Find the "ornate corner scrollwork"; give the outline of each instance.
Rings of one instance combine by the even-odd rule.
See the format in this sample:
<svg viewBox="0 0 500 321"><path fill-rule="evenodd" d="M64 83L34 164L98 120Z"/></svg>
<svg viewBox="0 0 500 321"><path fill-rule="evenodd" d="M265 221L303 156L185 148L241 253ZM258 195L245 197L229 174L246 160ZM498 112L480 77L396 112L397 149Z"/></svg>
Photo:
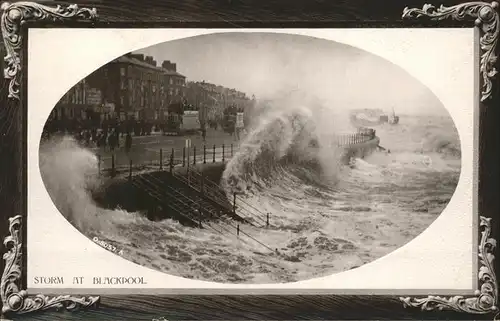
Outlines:
<svg viewBox="0 0 500 321"><path fill-rule="evenodd" d="M449 310L474 314L498 314L498 292L496 276L493 265L494 257L493 253L496 246L496 240L490 237L491 229L491 218L480 217L480 227L483 229L481 233L481 240L479 246L479 265L480 265L478 277L479 279L480 289L475 291L475 296L470 297L458 296L449 297L431 296L423 298L404 297L400 298L405 307L420 307L423 311L440 310Z"/></svg>
<svg viewBox="0 0 500 321"><path fill-rule="evenodd" d="M3 257L5 261L5 267L0 284L1 293L0 293L3 305L2 310L2 314L13 313L21 314L38 311L51 309L73 311L97 306L100 299L98 296L88 297L73 297L69 295L63 295L55 297L50 297L40 294L33 296L29 296L26 290L20 290L19 285L19 281L21 277L21 272L22 244L20 236L21 224L21 216L19 215L9 219L9 227L10 235L5 238L4 243L7 250Z"/></svg>
<svg viewBox="0 0 500 321"><path fill-rule="evenodd" d="M1 18L1 29L5 47L7 53L4 59L6 66L4 69L4 77L9 80L9 92L8 97L20 100L19 93L21 70L22 68L21 63L20 52L22 44L21 26L25 23L31 21L63 21L67 20L78 21L92 21L97 19L96 8L80 8L75 4L67 6L58 6L54 8L31 2L18 2L11 4L5 1L1 6L2 15Z"/></svg>
<svg viewBox="0 0 500 321"><path fill-rule="evenodd" d="M480 71L482 75L482 89L481 102L492 96L492 79L497 73L495 66L497 59L496 53L495 53L499 35L500 28L499 15L498 11L499 3L497 2L488 3L484 2L469 2L449 7L441 6L438 8L430 4L424 5L422 9L412 8L404 8L402 18L418 18L426 16L434 20L444 20L449 18L460 21L470 18L475 19L475 25L481 28L483 33L480 39L481 54Z"/></svg>

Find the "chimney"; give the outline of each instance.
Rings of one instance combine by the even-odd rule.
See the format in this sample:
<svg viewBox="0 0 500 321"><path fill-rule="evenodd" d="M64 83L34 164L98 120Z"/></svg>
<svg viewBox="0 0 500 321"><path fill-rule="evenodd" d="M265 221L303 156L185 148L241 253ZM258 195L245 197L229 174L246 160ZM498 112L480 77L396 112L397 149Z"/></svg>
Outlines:
<svg viewBox="0 0 500 321"><path fill-rule="evenodd" d="M132 54L131 57L141 61L144 61L144 55L142 54Z"/></svg>
<svg viewBox="0 0 500 321"><path fill-rule="evenodd" d="M171 70L175 71L175 64L173 64L168 60L164 60L162 64L162 68L167 69L165 70L173 71Z"/></svg>
<svg viewBox="0 0 500 321"><path fill-rule="evenodd" d="M172 63L171 65L172 67L170 68L174 71L176 71L176 63Z"/></svg>
<svg viewBox="0 0 500 321"><path fill-rule="evenodd" d="M157 66L157 62L158 61L154 60L152 61L152 65L156 67Z"/></svg>
<svg viewBox="0 0 500 321"><path fill-rule="evenodd" d="M146 56L145 58L145 62L151 65L153 64L153 57L151 56Z"/></svg>

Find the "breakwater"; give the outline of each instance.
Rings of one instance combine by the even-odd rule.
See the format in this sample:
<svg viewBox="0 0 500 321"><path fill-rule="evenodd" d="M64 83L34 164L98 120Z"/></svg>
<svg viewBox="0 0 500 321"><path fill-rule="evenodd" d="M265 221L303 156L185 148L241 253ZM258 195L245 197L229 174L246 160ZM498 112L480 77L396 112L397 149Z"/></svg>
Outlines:
<svg viewBox="0 0 500 321"><path fill-rule="evenodd" d="M364 141L355 143L356 144L347 145L343 147L342 162L348 165L352 158L360 158L362 159L368 156L372 153L378 148L380 141L378 137L375 136L369 140Z"/></svg>

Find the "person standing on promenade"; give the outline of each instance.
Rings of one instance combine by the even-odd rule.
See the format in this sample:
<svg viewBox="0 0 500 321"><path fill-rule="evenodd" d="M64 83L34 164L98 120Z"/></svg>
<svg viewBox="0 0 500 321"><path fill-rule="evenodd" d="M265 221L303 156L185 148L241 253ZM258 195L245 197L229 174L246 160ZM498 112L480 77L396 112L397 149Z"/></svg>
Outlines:
<svg viewBox="0 0 500 321"><path fill-rule="evenodd" d="M202 126L202 135L203 141L205 144L206 140L206 127L204 126Z"/></svg>

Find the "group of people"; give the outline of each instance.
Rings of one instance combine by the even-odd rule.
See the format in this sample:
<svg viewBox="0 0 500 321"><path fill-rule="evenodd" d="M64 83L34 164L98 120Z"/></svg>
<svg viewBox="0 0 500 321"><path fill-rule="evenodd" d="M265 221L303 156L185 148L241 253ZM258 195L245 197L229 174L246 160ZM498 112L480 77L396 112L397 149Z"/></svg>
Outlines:
<svg viewBox="0 0 500 321"><path fill-rule="evenodd" d="M134 134L136 136L142 136L151 135L154 127L159 128L160 124L153 121L149 121L130 119L125 120L113 119L96 120L88 119L84 120L78 119L51 119L45 124L44 133L47 136L59 132L74 134L78 134L84 131L97 131L98 128L103 132L109 133L114 130L120 133L125 133L129 132Z"/></svg>
<svg viewBox="0 0 500 321"><path fill-rule="evenodd" d="M120 148L120 134L122 138L124 135L125 137L124 145L126 153L130 152L132 145L132 136L130 132L124 133L120 133L119 128L113 128L109 130L95 129L85 129L75 134L77 141L88 147L93 147L102 148L105 150L109 147L110 152Z"/></svg>

